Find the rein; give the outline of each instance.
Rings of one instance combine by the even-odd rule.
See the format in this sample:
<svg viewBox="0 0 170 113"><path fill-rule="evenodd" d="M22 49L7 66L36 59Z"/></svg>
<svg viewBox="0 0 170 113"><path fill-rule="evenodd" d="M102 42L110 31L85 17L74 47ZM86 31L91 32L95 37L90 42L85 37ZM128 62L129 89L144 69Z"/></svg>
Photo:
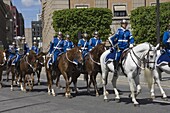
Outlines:
<svg viewBox="0 0 170 113"><path fill-rule="evenodd" d="M131 52L129 52L132 59L135 64L140 68L144 70L144 68L137 64L133 58ZM132 48L132 51L134 55L137 59L138 60L141 62L142 62L141 58L139 58L134 52Z"/></svg>
<svg viewBox="0 0 170 113"><path fill-rule="evenodd" d="M33 70L34 72L35 70L35 68L28 62L28 58L29 57L25 56L26 58L26 62Z"/></svg>
<svg viewBox="0 0 170 113"><path fill-rule="evenodd" d="M90 60L91 58L92 62L97 64L98 65L102 65L98 62L97 62L94 60L93 59L90 53L89 52Z"/></svg>
<svg viewBox="0 0 170 113"><path fill-rule="evenodd" d="M136 57L138 61L140 61L141 64L143 61L141 58L136 55L133 49L134 48L131 49L134 56ZM134 63L140 68L144 70L146 68L141 67L138 63L136 63L132 56L131 52L130 51L130 55ZM148 55L147 56L148 58L149 52L149 51L153 51L151 49L150 43L149 46L149 50L148 51L144 56ZM147 62L150 63L151 63L151 62ZM155 63L156 62L154 62L154 63ZM152 62L152 63L153 63L153 62Z"/></svg>
<svg viewBox="0 0 170 113"><path fill-rule="evenodd" d="M74 62L69 59L66 51L66 58L69 62L74 64Z"/></svg>

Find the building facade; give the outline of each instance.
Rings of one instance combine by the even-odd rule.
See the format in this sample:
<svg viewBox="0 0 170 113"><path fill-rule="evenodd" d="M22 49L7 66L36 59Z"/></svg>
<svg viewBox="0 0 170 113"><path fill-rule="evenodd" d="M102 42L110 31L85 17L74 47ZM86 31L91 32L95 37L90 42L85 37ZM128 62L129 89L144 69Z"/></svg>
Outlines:
<svg viewBox="0 0 170 113"><path fill-rule="evenodd" d="M7 48L8 44L7 43L7 39L6 36L7 38L6 24L6 18L7 10L6 6L3 1L0 1L0 45L1 49L6 48Z"/></svg>
<svg viewBox="0 0 170 113"><path fill-rule="evenodd" d="M0 37L1 35L0 40L1 45L3 45L7 50L8 46L9 45L10 45L14 39L15 36L24 36L24 21L23 17L21 13L18 13L17 8L12 4L11 0L0 0Z"/></svg>
<svg viewBox="0 0 170 113"><path fill-rule="evenodd" d="M32 43L35 42L37 43L39 49L40 48L42 47L42 21L41 20L39 21L32 21L31 24L32 28L31 26L32 30Z"/></svg>
<svg viewBox="0 0 170 113"><path fill-rule="evenodd" d="M89 8L94 7L107 8L111 10L113 14L112 23L112 25L110 26L113 33L117 30L116 29L120 26L120 21L123 19L125 19L129 21L129 16L132 10L138 7L143 6L151 6L156 4L156 0L41 0L42 10L42 17L43 31L42 29L43 48L46 50L49 46L51 40L55 33L55 32L52 25L52 20L53 12L56 10L66 9L77 8ZM160 2L170 2L170 0L160 0ZM130 24L128 27L130 28Z"/></svg>
<svg viewBox="0 0 170 113"><path fill-rule="evenodd" d="M26 42L27 42L29 47L33 46L32 45L32 28L25 28L25 34Z"/></svg>

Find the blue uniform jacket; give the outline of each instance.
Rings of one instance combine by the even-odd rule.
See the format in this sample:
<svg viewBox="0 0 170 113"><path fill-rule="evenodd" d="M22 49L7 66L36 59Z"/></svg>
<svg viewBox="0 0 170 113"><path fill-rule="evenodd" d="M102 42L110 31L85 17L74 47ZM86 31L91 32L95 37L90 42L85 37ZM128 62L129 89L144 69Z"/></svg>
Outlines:
<svg viewBox="0 0 170 113"><path fill-rule="evenodd" d="M88 41L84 39L80 39L78 43L78 47L81 47L83 57L88 53L89 49L89 42Z"/></svg>
<svg viewBox="0 0 170 113"><path fill-rule="evenodd" d="M71 41L65 40L64 43L64 52L66 52L68 50L72 49L74 46L73 42Z"/></svg>
<svg viewBox="0 0 170 113"><path fill-rule="evenodd" d="M118 29L116 34L111 37L110 38L110 39L112 42L113 45L115 42L118 44L118 48L121 50L123 50L129 47L130 44L134 44L134 39L130 31L125 29L121 27L121 28Z"/></svg>
<svg viewBox="0 0 170 113"><path fill-rule="evenodd" d="M94 37L90 39L89 42L89 50L93 49L93 48L99 44L103 43L102 42L102 40L100 39L98 39Z"/></svg>
<svg viewBox="0 0 170 113"><path fill-rule="evenodd" d="M32 46L31 50L33 50L37 55L39 52L39 51L38 47L34 46Z"/></svg>
<svg viewBox="0 0 170 113"><path fill-rule="evenodd" d="M166 31L165 33L164 31L163 40L163 44L167 47L165 48L170 49L170 31Z"/></svg>

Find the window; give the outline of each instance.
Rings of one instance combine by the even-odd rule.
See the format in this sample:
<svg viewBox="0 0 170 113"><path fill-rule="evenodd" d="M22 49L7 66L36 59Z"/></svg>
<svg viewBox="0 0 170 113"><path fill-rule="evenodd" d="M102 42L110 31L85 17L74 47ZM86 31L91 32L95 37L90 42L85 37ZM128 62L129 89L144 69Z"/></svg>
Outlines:
<svg viewBox="0 0 170 113"><path fill-rule="evenodd" d="M122 17L127 16L126 6L124 5L114 5L113 8L114 16L117 17Z"/></svg>
<svg viewBox="0 0 170 113"><path fill-rule="evenodd" d="M88 5L76 5L75 8L88 8Z"/></svg>

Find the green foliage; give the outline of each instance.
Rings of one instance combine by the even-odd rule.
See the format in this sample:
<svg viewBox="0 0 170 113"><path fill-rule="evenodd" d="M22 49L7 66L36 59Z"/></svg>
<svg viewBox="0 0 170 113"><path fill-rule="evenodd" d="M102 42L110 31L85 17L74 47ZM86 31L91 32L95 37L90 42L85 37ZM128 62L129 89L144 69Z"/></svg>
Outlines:
<svg viewBox="0 0 170 113"><path fill-rule="evenodd" d="M106 8L85 8L81 9L67 9L56 11L53 14L53 26L56 32L56 34L59 30L61 31L65 34L69 34L71 37L73 42L77 42L78 40L78 32L85 33L83 32L87 32L89 36L90 39L95 30L97 30L98 31L100 36L104 41L110 32L110 26L112 22L112 11Z"/></svg>
<svg viewBox="0 0 170 113"><path fill-rule="evenodd" d="M149 42L155 45L156 45L156 39L157 41L156 32L156 6L149 6L147 7L140 7L136 9L131 12L130 20L131 20L132 31L133 35L135 38L136 43ZM170 21L170 3L161 3L160 6L160 36L162 41L163 32L167 30L167 25Z"/></svg>

